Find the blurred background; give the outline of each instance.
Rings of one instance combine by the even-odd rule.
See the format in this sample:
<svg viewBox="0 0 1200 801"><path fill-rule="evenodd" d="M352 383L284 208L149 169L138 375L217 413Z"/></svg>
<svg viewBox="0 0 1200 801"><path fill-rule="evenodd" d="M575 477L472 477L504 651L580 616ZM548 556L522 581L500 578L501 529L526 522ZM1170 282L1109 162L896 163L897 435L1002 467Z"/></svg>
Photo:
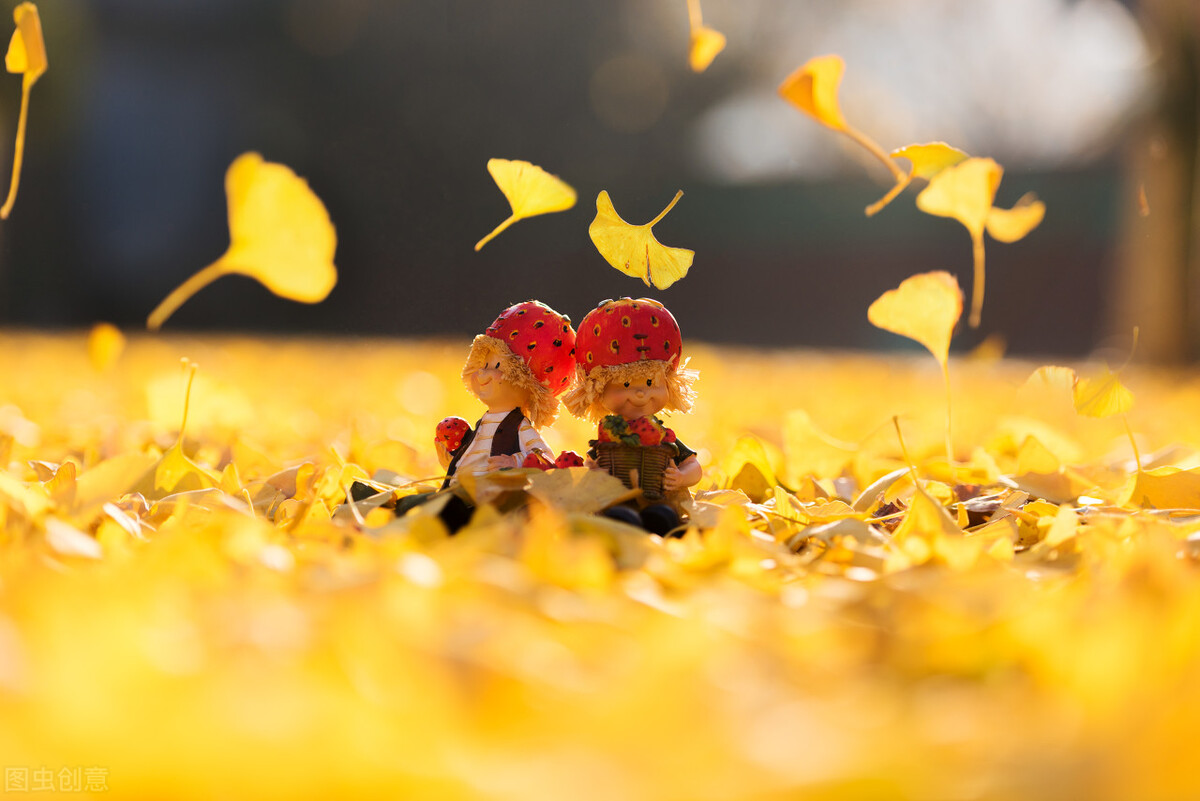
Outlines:
<svg viewBox="0 0 1200 801"><path fill-rule="evenodd" d="M166 329L353 335L468 335L480 332L506 304L537 297L577 320L604 297L650 295L668 304L691 339L756 346L899 347L903 343L866 322L869 302L913 273L946 268L971 292L971 244L960 223L919 213L912 188L872 219L862 212L891 182L883 167L776 96L780 81L812 56L838 52L848 63L840 99L847 118L887 149L939 139L1005 166L996 205L1007 207L1031 190L1048 204L1045 222L1021 242L987 244L988 283L981 329L959 333L954 349L964 352L993 335L1015 355L1083 355L1141 328L1141 358L1169 362L1200 357L1200 204L1196 203L1200 3L1179 0L701 0L705 23L727 35L728 45L704 74L689 70L686 0L43 0L39 5L51 67L33 89L22 186L12 217L0 226L0 326L81 327L105 320L133 330L173 287L220 256L228 245L223 173L236 156L251 149L294 168L323 199L339 232L339 286L316 307L279 300L249 278L224 277L181 308ZM655 230L660 242L697 251L690 275L661 293L609 268L586 235L602 189L631 223L649 221L682 188L685 197ZM510 213L485 167L490 157L528 160L567 180L580 194L575 209L521 221L476 254L472 245ZM0 178L8 178L21 77L10 75L0 89Z"/></svg>

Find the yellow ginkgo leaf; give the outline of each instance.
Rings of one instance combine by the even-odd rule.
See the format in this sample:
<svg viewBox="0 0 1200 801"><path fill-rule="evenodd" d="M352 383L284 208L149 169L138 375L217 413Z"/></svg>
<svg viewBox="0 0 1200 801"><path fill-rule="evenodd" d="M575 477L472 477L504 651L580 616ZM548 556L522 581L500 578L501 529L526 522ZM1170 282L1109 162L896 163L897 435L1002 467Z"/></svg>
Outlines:
<svg viewBox="0 0 1200 801"><path fill-rule="evenodd" d="M1076 410L1079 414L1092 417L1107 417L1128 412L1133 407L1133 394L1120 381L1118 374L1110 371L1107 365L1101 374L1094 379L1079 378L1074 385L1073 397Z"/></svg>
<svg viewBox="0 0 1200 801"><path fill-rule="evenodd" d="M474 246L477 252L488 242L515 222L528 217L570 209L576 203L576 193L574 189L557 177L526 161L493 158L488 161L487 166L489 172L509 203L512 211L511 215Z"/></svg>
<svg viewBox="0 0 1200 801"><path fill-rule="evenodd" d="M779 87L778 91L783 98L821 123L835 130L846 131L848 125L841 111L838 96L840 85L845 68L845 62L840 56L832 54L812 58L786 78Z"/></svg>
<svg viewBox="0 0 1200 801"><path fill-rule="evenodd" d="M931 179L944 169L959 163L969 157L966 153L943 142L932 142L924 144L913 144L893 151L889 157L894 160L902 158L908 160L911 165L909 173L901 178L884 197L866 209L866 215L872 216L889 203L910 184L914 178Z"/></svg>
<svg viewBox="0 0 1200 801"><path fill-rule="evenodd" d="M936 271L912 276L901 283L898 288L884 293L868 308L868 319L875 326L914 340L926 347L942 365L946 364L953 331L961 315L963 304L962 293L955 278L947 272Z"/></svg>
<svg viewBox="0 0 1200 801"><path fill-rule="evenodd" d="M942 169L930 180L929 184L918 196L916 202L919 209L931 215L954 218L963 224L973 236L982 236L992 207L995 194L1003 174L1003 168L990 158L968 158L955 165Z"/></svg>
<svg viewBox="0 0 1200 801"><path fill-rule="evenodd" d="M992 208L986 220L986 230L991 237L1001 242L1008 243L1018 241L1040 224L1045 214L1045 204L1037 199L1033 193L1026 193L1011 210Z"/></svg>
<svg viewBox="0 0 1200 801"><path fill-rule="evenodd" d="M699 26L692 29L690 36L689 65L694 72L704 72L715 58L724 48L726 44L726 38L722 33L706 26Z"/></svg>
<svg viewBox="0 0 1200 801"><path fill-rule="evenodd" d="M222 257L190 278L165 298L147 319L148 328L156 331L178 307L203 287L222 275L236 273L257 279L276 295L299 302L316 303L326 298L336 283L337 273L333 260L337 242L336 233L324 206L305 181L284 165L264 161L258 153L246 153L236 159L225 174L231 245Z"/></svg>
<svg viewBox="0 0 1200 801"><path fill-rule="evenodd" d="M648 286L652 284L659 289L665 289L687 274L693 260L694 252L686 249L668 247L658 243L651 228L668 213L682 195L681 190L662 212L647 224L633 225L623 220L616 212L607 191L602 191L597 198L597 214L589 228L589 235L600 253L614 268L631 276L641 278Z"/></svg>
<svg viewBox="0 0 1200 801"><path fill-rule="evenodd" d="M0 211L0 219L7 219L15 202L23 159L24 145L30 92L33 85L47 69L48 64L39 15L36 6L29 2L23 2L14 9L14 17L17 27L12 37L5 59L7 72L23 74L21 103L15 140L13 169L8 197Z"/></svg>
<svg viewBox="0 0 1200 801"><path fill-rule="evenodd" d="M953 449L951 437L951 390L948 366L948 351L955 327L961 316L963 304L962 294L956 279L946 271L937 271L912 276L901 283L898 288L884 293L868 308L868 319L875 326L914 340L926 347L940 364L945 386L947 413L945 438L947 459L953 461Z"/></svg>

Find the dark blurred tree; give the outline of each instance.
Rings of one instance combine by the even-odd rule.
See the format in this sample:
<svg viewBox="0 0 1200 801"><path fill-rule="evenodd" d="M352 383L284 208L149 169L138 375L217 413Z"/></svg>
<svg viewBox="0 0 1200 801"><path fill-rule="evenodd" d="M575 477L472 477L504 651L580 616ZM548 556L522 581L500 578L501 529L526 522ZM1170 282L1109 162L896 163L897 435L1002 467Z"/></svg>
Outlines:
<svg viewBox="0 0 1200 801"><path fill-rule="evenodd" d="M1137 10L1157 63L1158 93L1128 147L1124 223L1120 245L1119 268L1112 297L1112 319L1119 333L1140 327L1140 357L1151 361L1170 362L1200 359L1200 4L1195 0L1140 0Z"/></svg>

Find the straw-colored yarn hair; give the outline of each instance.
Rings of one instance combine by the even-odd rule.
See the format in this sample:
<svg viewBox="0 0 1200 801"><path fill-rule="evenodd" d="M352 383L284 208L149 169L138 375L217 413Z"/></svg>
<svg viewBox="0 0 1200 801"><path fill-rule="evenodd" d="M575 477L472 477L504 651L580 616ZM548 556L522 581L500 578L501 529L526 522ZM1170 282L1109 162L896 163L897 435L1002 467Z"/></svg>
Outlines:
<svg viewBox="0 0 1200 801"><path fill-rule="evenodd" d="M678 367L671 362L659 360L641 360L626 364L593 367L588 373L582 365L577 365L575 382L563 397L563 403L574 416L597 422L610 413L601 403L606 387L612 382L633 382L655 379L663 381L667 389L667 400L663 410L685 413L691 410L696 397L694 383L698 376L697 371L687 369L686 362Z"/></svg>
<svg viewBox="0 0 1200 801"><path fill-rule="evenodd" d="M549 389L538 380L522 359L518 356L501 340L485 335L478 335L474 339L462 372L462 380L469 390L471 375L493 361L499 361L501 373L506 381L525 392L528 401L520 407L535 429L551 425L558 415L559 402Z"/></svg>

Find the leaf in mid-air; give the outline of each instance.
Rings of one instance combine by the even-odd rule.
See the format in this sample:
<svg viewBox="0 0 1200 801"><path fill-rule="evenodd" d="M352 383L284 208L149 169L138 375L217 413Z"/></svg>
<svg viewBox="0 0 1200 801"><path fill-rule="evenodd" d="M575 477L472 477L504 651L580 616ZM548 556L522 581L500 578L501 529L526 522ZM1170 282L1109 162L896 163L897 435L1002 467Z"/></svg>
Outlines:
<svg viewBox="0 0 1200 801"><path fill-rule="evenodd" d="M324 300L336 284L337 272L333 260L337 242L336 233L324 206L305 181L284 165L265 161L258 153L246 153L236 159L225 174L231 244L226 253L215 262L194 275L175 290L150 314L146 325L156 331L178 307L203 287L222 275L237 273L257 279L276 295L299 302L314 303Z"/></svg>
<svg viewBox="0 0 1200 801"><path fill-rule="evenodd" d="M871 323L880 328L917 341L929 350L942 366L946 365L951 338L963 309L963 296L956 279L947 272L937 271L912 276L901 283L898 288L884 293L868 308L868 317Z"/></svg>
<svg viewBox="0 0 1200 801"><path fill-rule="evenodd" d="M986 223L986 231L992 238L1005 243L1017 242L1041 223L1045 213L1045 204L1037 199L1033 193L1027 193L1010 209L992 208Z"/></svg>
<svg viewBox="0 0 1200 801"><path fill-rule="evenodd" d="M930 180L945 168L955 165L969 157L966 153L943 142L909 145L898 149L889 154L892 159L904 158L910 162L911 166L909 173L900 178L884 197L866 209L867 216L872 216L893 200L897 196L916 178Z"/></svg>
<svg viewBox="0 0 1200 801"><path fill-rule="evenodd" d="M704 72L726 45L726 38L722 33L706 26L698 26L693 28L690 35L689 64L693 72Z"/></svg>
<svg viewBox="0 0 1200 801"><path fill-rule="evenodd" d="M477 252L493 238L517 221L528 217L567 210L573 207L576 201L576 193L574 189L557 177L526 161L493 158L488 161L487 168L495 182L510 204L512 214L491 232L477 243L474 248Z"/></svg>
<svg viewBox="0 0 1200 801"><path fill-rule="evenodd" d="M956 279L946 271L936 271L912 276L901 283L898 288L884 293L868 308L868 319L875 326L919 342L930 351L941 367L945 387L947 412L945 436L947 461L953 460L953 446L951 436L951 391L948 364L949 345L963 309L962 294Z"/></svg>
<svg viewBox="0 0 1200 801"><path fill-rule="evenodd" d="M705 71L715 58L725 47L726 39L723 34L703 24L702 15L699 0L687 0L690 34L689 65L693 71L698 73Z"/></svg>
<svg viewBox="0 0 1200 801"><path fill-rule="evenodd" d="M654 219L644 225L634 225L626 222L618 215L607 192L602 190L597 199L597 214L589 228L589 234L594 244L611 266L628 275L642 279L648 286L652 284L659 289L665 289L686 275L693 261L694 251L664 246L653 235L652 227L668 213L682 195L681 190L666 208Z"/></svg>
<svg viewBox="0 0 1200 801"><path fill-rule="evenodd" d="M844 131L848 126L840 108L838 93L845 67L845 61L838 55L828 55L812 58L786 78L777 90L783 98L821 123L835 130Z"/></svg>
<svg viewBox="0 0 1200 801"><path fill-rule="evenodd" d="M1094 378L1080 378L1075 382L1073 392L1074 405L1079 414L1092 417L1107 417L1128 412L1133 407L1133 394L1120 382L1119 373L1113 373L1106 365L1101 374Z"/></svg>
<svg viewBox="0 0 1200 801"><path fill-rule="evenodd" d="M23 2L14 9L14 17L17 27L12 37L5 59L7 72L23 74L22 95L15 145L13 169L8 197L0 211L0 219L7 219L12 209L17 193L23 157L29 98L31 88L41 75L47 71L48 63L37 6L30 2Z"/></svg>
<svg viewBox="0 0 1200 801"><path fill-rule="evenodd" d="M1001 242L1012 242L1021 238L1040 223L1045 211L1044 205L1031 194L1025 195L1012 210L994 209L993 203L1004 169L991 158L967 158L959 163L942 169L931 178L928 186L917 196L917 207L928 214L956 219L967 228L972 240L974 261L974 277L970 322L972 329L980 324L985 285L984 238L985 230Z"/></svg>

